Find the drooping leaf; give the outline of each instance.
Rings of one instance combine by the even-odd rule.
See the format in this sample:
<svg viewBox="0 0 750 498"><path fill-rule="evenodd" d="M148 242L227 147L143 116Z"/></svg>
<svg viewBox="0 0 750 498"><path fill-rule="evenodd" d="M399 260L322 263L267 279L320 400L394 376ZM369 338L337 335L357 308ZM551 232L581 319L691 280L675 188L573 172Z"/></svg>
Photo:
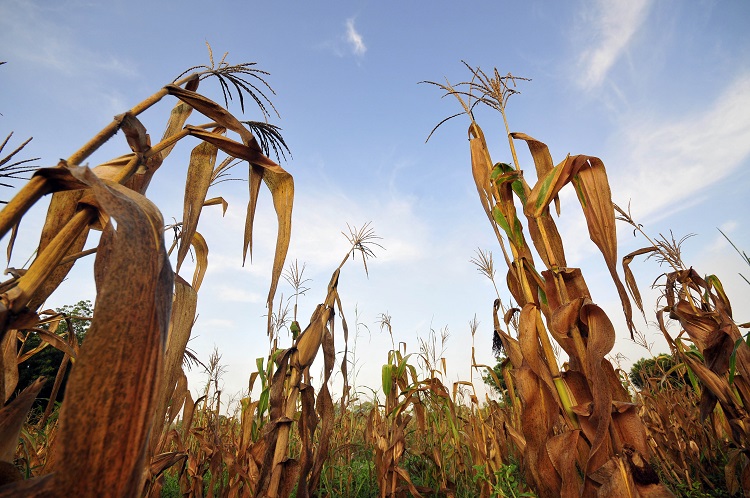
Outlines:
<svg viewBox="0 0 750 498"><path fill-rule="evenodd" d="M171 307L173 274L164 247L161 215L155 207L141 195L118 185L104 185L87 167L71 171L80 179L90 185L100 207L117 222L117 230L109 223L103 232L95 264L95 277L97 285L96 313L87 334L86 346L71 374L59 420L59 429L54 457L50 465L56 487L70 495L85 495L91 491L90 484L82 475L96 476L98 486L120 496L129 496L141 493L149 437L161 381L162 361Z"/></svg>
<svg viewBox="0 0 750 498"><path fill-rule="evenodd" d="M628 327L632 338L634 330L631 305L626 291L617 273L616 265L617 259L617 242L614 209L608 180L603 162L597 157L579 155L566 158L563 162L554 167L546 176L540 179L534 187L524 208L525 215L533 217L540 217L564 185L573 183L587 223L590 238L596 244L603 256L606 264L619 295Z"/></svg>
<svg viewBox="0 0 750 498"><path fill-rule="evenodd" d="M536 248L547 267L559 267L563 268L567 265L565 257L563 244L556 225L549 212L549 205L537 216L529 218L529 233ZM546 144L522 133L511 133L511 138L523 140L527 143L534 162L538 179L546 177L552 170L554 166L551 155ZM559 196L555 195L553 199L558 217L560 213L560 203ZM524 205L528 199L522 198Z"/></svg>
<svg viewBox="0 0 750 498"><path fill-rule="evenodd" d="M603 369L603 364L606 363L605 356L614 348L615 338L614 326L602 309L593 303L587 303L585 299L578 300L580 308L580 326L589 333L586 345L586 361L593 400L592 422L596 425L596 433L591 443L591 453L590 460L595 459L594 455L601 449L609 430L611 418L612 393ZM589 466L587 470L593 470Z"/></svg>
<svg viewBox="0 0 750 498"><path fill-rule="evenodd" d="M252 231L253 223L261 179L265 182L272 194L275 209L277 214L278 230L275 254L270 288L268 298L269 303L273 300L278 282L282 272L291 236L291 220L294 192L294 185L292 176L252 147L235 142L225 137L196 128L189 128L191 134L214 144L226 153L249 162L251 170L250 181L250 199L245 228L245 248L243 254L243 261L248 249L252 250Z"/></svg>
<svg viewBox="0 0 750 498"><path fill-rule="evenodd" d="M493 168L482 129L473 122L469 129L472 173L480 200L482 207L486 214L500 243L502 244L502 239L494 218L492 212L495 202L491 192L490 178L490 174Z"/></svg>
<svg viewBox="0 0 750 498"><path fill-rule="evenodd" d="M547 442L553 435L554 426L557 421L559 412L558 404L549 389L525 363L520 369L515 370L515 378L517 385L517 391L521 399L523 408L521 415L523 434L526 444L524 454L524 464L534 483L537 494L541 496L560 496L562 482L546 449Z"/></svg>
<svg viewBox="0 0 750 498"><path fill-rule="evenodd" d="M202 208L205 202L213 170L215 165L218 149L215 145L208 142L203 142L193 149L188 167L184 198L182 228L182 234L178 251L176 272L178 273L193 240L193 236L196 232ZM215 130L214 133L221 133L221 130Z"/></svg>
<svg viewBox="0 0 750 498"><path fill-rule="evenodd" d="M629 265L636 256L646 254L650 254L657 250L655 246L650 246L634 251L623 257L622 262L626 285L637 307L645 317L645 315L641 295L631 269Z"/></svg>
<svg viewBox="0 0 750 498"><path fill-rule="evenodd" d="M222 207L222 214L225 215L228 207L228 204L226 200L222 197L213 197L215 198L208 199L204 202L203 206L221 205Z"/></svg>
<svg viewBox="0 0 750 498"><path fill-rule="evenodd" d="M580 495L581 481L576 467L576 451L574 450L578 445L578 439L580 435L580 430L573 430L554 436L547 441L546 448L551 461L561 480L560 498L578 498Z"/></svg>
<svg viewBox="0 0 750 498"><path fill-rule="evenodd" d="M166 340L164 357L163 380L158 396L153 422L156 433L151 443L152 453L156 446L156 442L164 424L164 417L178 381L184 377L182 367L185 351L195 319L197 304L197 292L180 277L175 276L175 289L169 325ZM171 411L179 410L179 407L172 406ZM172 397L172 404L177 401Z"/></svg>
<svg viewBox="0 0 750 498"><path fill-rule="evenodd" d="M192 284L193 289L197 292L200 288L208 266L208 254L209 250L204 237L199 232L195 232L192 237L191 244L194 250L196 262Z"/></svg>

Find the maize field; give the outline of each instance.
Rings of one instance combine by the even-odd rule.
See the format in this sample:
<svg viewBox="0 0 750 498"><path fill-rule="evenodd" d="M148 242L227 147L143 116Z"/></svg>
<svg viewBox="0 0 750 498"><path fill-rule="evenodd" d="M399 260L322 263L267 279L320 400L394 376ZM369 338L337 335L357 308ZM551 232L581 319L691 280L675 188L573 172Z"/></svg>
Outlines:
<svg viewBox="0 0 750 498"><path fill-rule="evenodd" d="M467 119L469 146L466 164L501 254L510 304L497 299L483 306L494 330L472 329L475 340L492 345L504 359L500 370L474 362L471 367L502 387L500 397L480 397L471 381L449 382L440 346L445 338L434 335L412 351L402 342L381 353L382 380L367 401L353 392L346 360L341 362L342 392L331 392L337 354L333 333L350 335L341 300L347 298L342 270L357 255L366 267L380 241L371 226L349 227L349 246L310 318L289 317L290 340L281 337L272 313L280 278L303 294L303 267L287 262L295 187L292 175L278 164L287 147L278 129L265 121L272 107L265 73L250 63L234 65L211 58L211 65L192 68L122 114L56 166L38 169L0 212L0 235L8 238L11 252L17 227L38 200L51 198L35 256L28 268L13 271L0 286L2 437L0 496L249 497L579 497L747 496L750 491L750 347L717 276L700 274L681 260L677 241L648 235L628 211L614 205L603 159L586 155L570 155L555 162L544 142L509 128L506 105L524 79L467 66L470 80L459 84L426 82L459 103L458 119ZM255 213L261 188L270 190L278 227L267 299L268 331L255 334L269 345L269 353L248 376L249 393L230 414L222 413L221 394L214 380L221 369L218 353L205 366L209 380L202 395L193 400L185 372L200 289L209 260L209 244L197 229L203 208L226 205L223 197L208 198L208 191L236 164L245 164L249 188L242 257L252 254ZM639 389L611 359L616 338L637 336L633 312L645 313L639 287L629 267L637 257L658 257L668 268L661 277L664 299L655 317L677 364L670 370L645 378ZM628 330L618 330L589 290L581 270L566 266L566 247L551 210L561 213L560 191L572 189L586 219L588 236L599 251L619 297ZM80 258L93 257L96 299L89 329L82 344L64 323L72 317L42 308ZM168 227L147 191L151 180L180 141L194 142L184 183L183 219ZM55 406L53 395L38 414L30 409L45 379L18 393L19 365L47 346L65 354L53 384L58 389L69 364L73 364L62 404ZM494 162L473 111L479 105L499 111L512 162ZM161 138L153 141L138 115L165 99L174 101ZM81 165L108 140L122 141L123 155L93 167ZM642 250L618 256L616 223L644 239ZM230 100L257 105L264 121L242 121L228 110ZM496 267L490 252L480 251L473 263L495 284ZM200 93L201 86L218 83L224 95L223 105ZM515 147L528 147L534 164L520 166ZM97 247L84 250L90 231L101 231ZM322 357L322 379L317 383L310 367ZM192 276L181 270L191 252L196 262ZM689 382L663 382L674 370ZM382 315L380 326L393 336L389 315ZM23 345L36 336L41 345L30 351Z"/></svg>

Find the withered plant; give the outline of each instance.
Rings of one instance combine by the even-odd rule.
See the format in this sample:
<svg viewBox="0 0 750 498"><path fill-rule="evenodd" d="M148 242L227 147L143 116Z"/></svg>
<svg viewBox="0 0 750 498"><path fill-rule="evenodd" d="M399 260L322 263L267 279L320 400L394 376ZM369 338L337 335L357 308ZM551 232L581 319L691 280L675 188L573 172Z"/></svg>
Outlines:
<svg viewBox="0 0 750 498"><path fill-rule="evenodd" d="M694 268L684 265L679 248L684 240L662 237L652 240L640 224L636 223L629 212L615 206L619 219L629 224L649 242L648 246L635 251L623 258L623 266L631 293L643 313L640 293L629 266L634 256L645 255L669 266L672 270L662 275L663 306L656 313L657 322L674 356L679 359L691 375L698 380L678 408L665 411L657 406L658 420L664 432L654 437L657 442L667 439L662 447L674 451L675 443L669 431L685 434L684 438L677 438L677 448L684 447L682 469L705 469L705 462L720 463L719 455L726 460L723 471L726 488L732 494L750 489L750 416L747 409L750 398L750 355L749 334L742 335L739 327L750 328L750 324L737 324L733 318L731 303L718 276L711 274L702 278ZM673 338L669 325L670 320L678 325L678 333ZM673 456L667 460L671 471L678 466ZM703 477L698 478L708 488L715 485ZM692 476L686 476L688 483L696 479Z"/></svg>
<svg viewBox="0 0 750 498"><path fill-rule="evenodd" d="M495 332L513 368L513 381L521 401L520 426L523 467L538 496L638 496L642 494L670 495L648 462L652 456L637 409L606 356L615 343L615 327L602 309L594 303L580 269L567 267L562 239L550 211L552 202L560 213L559 191L571 183L582 207L590 238L600 251L620 297L628 327L633 330L630 301L616 269L617 251L614 209L604 163L598 158L584 155L568 156L556 166L545 144L528 135L510 132L506 111L508 99L517 92L517 83L526 80L509 74L502 77L496 69L490 74L466 64L472 79L455 85L429 82L459 101L463 111L455 116L466 115L470 121L469 131L472 172L483 209L496 235L508 267L507 286L519 308L509 310L504 318L506 325L514 314L518 316L518 338L511 337L497 317L499 303L495 302ZM513 163L493 163L482 130L474 119L473 109L480 104L501 112ZM533 158L537 180L533 187L528 184L515 149L515 139L526 143ZM553 339L568 354L567 368L561 368L552 344ZM525 231L516 206L520 206L527 227ZM532 246L541 260L542 268L536 266Z"/></svg>

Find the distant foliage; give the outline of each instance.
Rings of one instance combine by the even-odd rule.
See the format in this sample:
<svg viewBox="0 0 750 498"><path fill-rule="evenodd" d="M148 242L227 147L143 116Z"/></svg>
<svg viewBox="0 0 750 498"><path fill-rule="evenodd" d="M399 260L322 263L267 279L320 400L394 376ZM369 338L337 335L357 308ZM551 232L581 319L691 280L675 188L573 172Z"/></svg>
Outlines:
<svg viewBox="0 0 750 498"><path fill-rule="evenodd" d="M19 392L30 386L37 378L44 376L46 380L45 384L37 398L36 405L40 406L42 402L48 400L52 391L54 381L64 356L64 352L48 344L19 365L19 379L17 388ZM73 305L67 305L54 310L69 318L74 333L79 344L83 342L90 323L90 319L93 315L93 304L88 300L82 300ZM39 347L44 342L39 334L32 332L19 350L19 356ZM57 402L63 401L70 365L68 365L66 373L55 400ZM63 319L58 326L56 333L61 336L66 336L68 332L68 320Z"/></svg>
<svg viewBox="0 0 750 498"><path fill-rule="evenodd" d="M672 387L681 387L690 383L689 377L683 364L675 359L672 355L662 354L652 358L642 358L632 365L629 375L629 377L633 385L639 389L644 389L645 387L658 388L666 387L667 382Z"/></svg>

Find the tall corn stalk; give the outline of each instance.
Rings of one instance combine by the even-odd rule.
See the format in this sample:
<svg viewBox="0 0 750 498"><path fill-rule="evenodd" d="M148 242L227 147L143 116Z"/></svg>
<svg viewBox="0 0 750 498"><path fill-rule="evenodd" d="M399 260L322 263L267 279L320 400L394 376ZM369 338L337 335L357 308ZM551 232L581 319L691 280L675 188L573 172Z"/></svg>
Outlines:
<svg viewBox="0 0 750 498"><path fill-rule="evenodd" d="M222 198L207 199L208 188L227 163L216 166L217 151L247 162L250 185L243 252L252 251L253 222L261 182L271 191L279 225L274 262L267 302L270 311L289 243L294 189L292 176L268 157L269 145L286 147L271 124L242 122L222 106L197 92L200 81L210 77L218 78L226 100L235 89L244 111L244 95L252 98L266 116L271 105L261 88L272 91L252 62L231 66L223 59L216 65L211 55L211 66L195 67L115 119L59 165L40 169L0 213L0 237L10 232L42 196L53 194L32 266L0 285L0 338L2 345L0 384L6 400L13 393L17 379L16 347L18 332L38 325L38 308L61 283L77 260L93 251L82 251L91 229L102 231L93 272L97 289L94 318L71 375L51 450L44 469L34 478L0 487L1 496L138 496L147 480L159 475L168 463L182 459L182 455L162 455L151 461L166 422L174 421L181 406L192 409L182 370L182 359L195 315L196 295L206 269L208 246L196 229L203 206L224 203ZM192 284L173 273L164 240L164 222L158 209L145 195L151 179L177 143L189 136L200 140L191 154L177 259L177 271L192 245L198 259ZM25 412L24 408L33 388L0 411L0 433L7 449L0 458L9 464ZM161 140L153 144L138 115L169 96L177 100ZM121 130L131 152L90 169L80 164ZM199 125L185 124L194 109L210 121ZM228 137L228 131L238 135L239 141Z"/></svg>
<svg viewBox="0 0 750 498"><path fill-rule="evenodd" d="M670 495L648 463L651 457L643 425L631 400L606 356L612 349L615 339L614 326L601 308L594 304L580 269L567 267L562 240L549 210L553 201L559 215L560 206L558 194L565 185L572 183L586 219L589 235L603 256L621 300L628 328L633 331L630 301L616 270L617 252L614 209L603 161L590 155L569 156L555 166L545 144L523 133L511 133L506 114L508 98L517 93L516 83L525 80L511 75L501 76L496 69L491 76L466 64L472 75L471 81L456 85L432 83L459 100L463 113L470 118L469 134L472 171L482 206L498 239L508 267L507 286L518 306L512 313L518 313L519 332L517 340L500 328L495 330L512 364L515 385L522 404L521 418L524 464L529 479L540 496L613 496ZM501 112L514 164L492 163L482 129L474 120L473 109L479 103ZM517 157L514 140L525 141L533 158L538 180L533 187L528 186ZM538 269L516 208L519 201L533 246L542 261L543 270ZM568 369L561 369L551 343L554 339L569 356Z"/></svg>

